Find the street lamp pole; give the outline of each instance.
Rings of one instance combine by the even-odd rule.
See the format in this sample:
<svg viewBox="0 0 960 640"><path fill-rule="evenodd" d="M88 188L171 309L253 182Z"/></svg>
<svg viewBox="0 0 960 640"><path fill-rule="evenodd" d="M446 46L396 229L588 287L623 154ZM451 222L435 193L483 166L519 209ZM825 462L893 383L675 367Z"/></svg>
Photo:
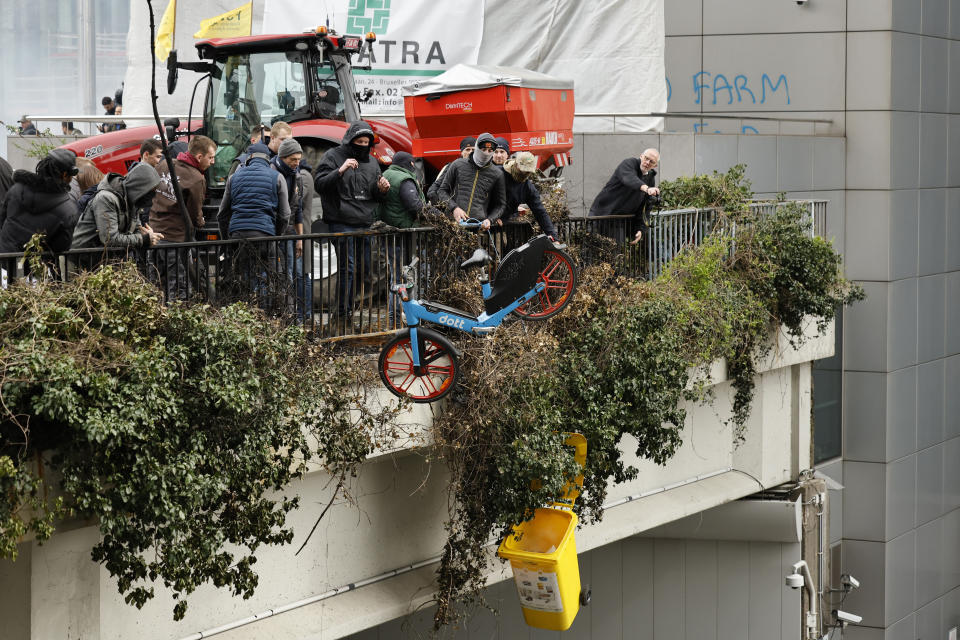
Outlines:
<svg viewBox="0 0 960 640"><path fill-rule="evenodd" d="M96 98L96 39L95 0L80 0L80 22L78 31L79 39L79 67L81 105L79 110L84 113L95 114L98 104Z"/></svg>

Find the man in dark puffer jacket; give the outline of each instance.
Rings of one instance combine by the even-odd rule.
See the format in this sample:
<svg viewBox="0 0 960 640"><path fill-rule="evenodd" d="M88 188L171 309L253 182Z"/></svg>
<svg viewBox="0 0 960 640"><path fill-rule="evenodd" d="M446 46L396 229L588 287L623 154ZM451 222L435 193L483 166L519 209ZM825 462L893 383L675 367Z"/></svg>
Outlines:
<svg viewBox="0 0 960 640"><path fill-rule="evenodd" d="M440 206L445 206L457 222L473 218L482 221L482 228L486 229L503 215L505 206L505 185L503 173L498 165L493 164L492 160L496 146L495 138L489 133L483 133L478 136L474 152L469 157L459 159L453 162L445 173L438 195Z"/></svg>
<svg viewBox="0 0 960 640"><path fill-rule="evenodd" d="M218 221L222 237L237 239L274 236L283 233L290 221L291 215L286 183L270 166L271 153L268 147L260 142L249 146L249 158L227 181L218 213Z"/></svg>
<svg viewBox="0 0 960 640"><path fill-rule="evenodd" d="M347 233L365 230L372 225L379 200L390 187L389 182L383 178L377 160L370 157L370 147L374 141L374 133L369 124L363 121L356 121L349 126L339 146L325 153L319 162L315 174L315 188L321 200L324 221L328 223L330 231L336 233ZM364 254L364 263L369 269L370 259L370 241L357 242L357 238L346 238L337 243L339 279L338 284L338 312L343 321L352 314L353 300L355 255L360 244Z"/></svg>
<svg viewBox="0 0 960 640"><path fill-rule="evenodd" d="M68 195L70 180L77 172L75 155L67 150L55 149L37 164L36 173L20 170L13 173L13 184L0 204L0 253L20 252L35 233L45 233L47 245L53 252L63 252L70 249L72 236L78 217L77 208Z"/></svg>

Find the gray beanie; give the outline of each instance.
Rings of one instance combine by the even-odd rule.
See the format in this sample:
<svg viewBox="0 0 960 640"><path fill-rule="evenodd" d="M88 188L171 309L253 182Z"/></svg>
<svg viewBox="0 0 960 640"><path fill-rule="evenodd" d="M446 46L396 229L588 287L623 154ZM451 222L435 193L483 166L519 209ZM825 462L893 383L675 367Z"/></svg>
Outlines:
<svg viewBox="0 0 960 640"><path fill-rule="evenodd" d="M302 148L295 138L288 138L281 143L278 150L278 156L282 158L298 153L302 153Z"/></svg>

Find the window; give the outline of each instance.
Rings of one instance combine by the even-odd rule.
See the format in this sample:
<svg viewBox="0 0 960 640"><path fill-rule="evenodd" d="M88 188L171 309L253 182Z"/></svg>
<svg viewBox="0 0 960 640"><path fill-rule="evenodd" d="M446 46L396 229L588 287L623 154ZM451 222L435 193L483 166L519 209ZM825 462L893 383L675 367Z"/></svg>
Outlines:
<svg viewBox="0 0 960 640"><path fill-rule="evenodd" d="M817 464L842 455L842 352L843 312L842 307L837 313L835 323L835 356L815 361L812 369L813 389L813 440L814 444L813 463Z"/></svg>

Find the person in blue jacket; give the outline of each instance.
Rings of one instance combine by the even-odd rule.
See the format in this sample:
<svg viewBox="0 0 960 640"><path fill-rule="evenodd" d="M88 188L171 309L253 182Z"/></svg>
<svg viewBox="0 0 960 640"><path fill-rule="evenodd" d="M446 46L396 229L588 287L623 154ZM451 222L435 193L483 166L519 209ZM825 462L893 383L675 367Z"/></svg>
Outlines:
<svg viewBox="0 0 960 640"><path fill-rule="evenodd" d="M258 240L280 235L291 222L291 212L285 179L270 166L271 152L265 144L258 143L249 146L247 159L227 181L218 213L218 222L222 237L243 240L254 240L249 246L242 244L236 255L236 266L246 280L252 282L255 276L259 280L257 288L262 292L265 281L277 271L277 251L276 242Z"/></svg>

